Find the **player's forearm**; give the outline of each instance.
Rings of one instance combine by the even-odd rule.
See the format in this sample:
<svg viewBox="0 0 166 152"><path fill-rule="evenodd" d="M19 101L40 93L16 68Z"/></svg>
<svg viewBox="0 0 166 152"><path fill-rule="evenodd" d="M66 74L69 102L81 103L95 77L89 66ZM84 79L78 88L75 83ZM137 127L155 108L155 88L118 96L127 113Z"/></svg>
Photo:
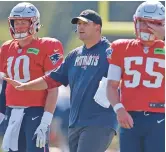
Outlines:
<svg viewBox="0 0 166 152"><path fill-rule="evenodd" d="M120 103L120 99L118 89L118 87L114 87L110 84L109 80L107 84L107 89L106 94L107 92L107 97L109 101L113 108L117 103Z"/></svg>
<svg viewBox="0 0 166 152"><path fill-rule="evenodd" d="M54 88L52 89L48 89L48 94L46 100L45 106L44 108L44 112L41 120L41 124L48 124L46 125L50 126L53 118L53 114L56 106L56 103L58 95L58 88Z"/></svg>
<svg viewBox="0 0 166 152"><path fill-rule="evenodd" d="M25 90L44 90L48 88L46 81L41 77L39 78L38 78L29 82L25 83Z"/></svg>
<svg viewBox="0 0 166 152"><path fill-rule="evenodd" d="M46 99L45 110L45 111L49 112L53 114L55 110L57 100L58 96L58 88L54 88L52 89L48 89L48 94Z"/></svg>

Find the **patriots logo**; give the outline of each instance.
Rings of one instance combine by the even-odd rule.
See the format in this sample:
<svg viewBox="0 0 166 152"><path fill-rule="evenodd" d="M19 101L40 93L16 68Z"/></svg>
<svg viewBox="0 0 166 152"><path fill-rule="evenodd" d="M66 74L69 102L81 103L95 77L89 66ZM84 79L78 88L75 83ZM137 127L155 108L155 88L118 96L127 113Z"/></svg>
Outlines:
<svg viewBox="0 0 166 152"><path fill-rule="evenodd" d="M85 16L89 14L89 12L85 10L86 11L84 11L79 15L85 15Z"/></svg>
<svg viewBox="0 0 166 152"><path fill-rule="evenodd" d="M111 58L112 52L113 54L113 49L112 48L108 48L107 50L106 48L106 52L107 58Z"/></svg>
<svg viewBox="0 0 166 152"><path fill-rule="evenodd" d="M53 65L55 65L59 60L60 59L62 58L62 54L58 53L56 53L50 56L49 57Z"/></svg>

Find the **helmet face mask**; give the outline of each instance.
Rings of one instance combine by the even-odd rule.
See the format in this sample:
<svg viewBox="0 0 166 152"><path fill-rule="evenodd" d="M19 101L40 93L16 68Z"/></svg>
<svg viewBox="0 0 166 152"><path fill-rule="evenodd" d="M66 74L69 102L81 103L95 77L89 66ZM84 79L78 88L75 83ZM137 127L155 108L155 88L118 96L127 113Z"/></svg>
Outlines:
<svg viewBox="0 0 166 152"><path fill-rule="evenodd" d="M24 39L25 39L37 33L39 30L41 26L40 23L40 14L36 7L32 4L23 2L16 5L12 10L9 17L8 16L8 21L11 35L13 38L14 39L19 39L17 40ZM29 20L30 24L30 25L26 32L25 31L21 33L14 27L14 22L17 20Z"/></svg>
<svg viewBox="0 0 166 152"><path fill-rule="evenodd" d="M149 29L148 23L149 24L158 25L162 26L163 24L163 23L159 21L159 22L152 21L148 20L145 20L137 19L135 23L135 29L137 38L141 40L142 41L147 42L145 41L149 42L153 42L158 39Z"/></svg>
<svg viewBox="0 0 166 152"><path fill-rule="evenodd" d="M135 30L136 35L137 39L138 39L144 44L153 44L158 38L147 28L149 28L148 23L156 25L164 25L165 23L165 9L163 5L159 2L143 2L137 9L133 17L134 18Z"/></svg>

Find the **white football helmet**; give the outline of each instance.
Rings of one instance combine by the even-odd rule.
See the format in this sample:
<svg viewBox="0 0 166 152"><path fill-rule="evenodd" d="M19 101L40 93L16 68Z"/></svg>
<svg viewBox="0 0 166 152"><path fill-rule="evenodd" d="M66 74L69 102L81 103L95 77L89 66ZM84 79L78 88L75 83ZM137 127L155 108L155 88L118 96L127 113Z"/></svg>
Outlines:
<svg viewBox="0 0 166 152"><path fill-rule="evenodd" d="M15 39L24 39L34 34L39 31L40 27L41 27L40 20L40 14L38 10L33 4L25 2L24 2L17 4L11 11L9 18L8 16L9 25L11 36ZM14 20L16 20L17 19L25 19L30 20L31 24L31 25L28 31L24 33L16 33L16 31L14 27Z"/></svg>
<svg viewBox="0 0 166 152"><path fill-rule="evenodd" d="M147 22L151 22L153 24L163 25L164 27L165 21L165 9L164 5L160 2L159 1L155 1L151 0L153 1L148 1L144 2L138 6L138 7L133 17L134 18L135 28L136 37L142 41L143 42L154 42L157 38L152 32L148 30L148 26L145 26L145 28L142 27L140 23L142 21L146 23Z"/></svg>

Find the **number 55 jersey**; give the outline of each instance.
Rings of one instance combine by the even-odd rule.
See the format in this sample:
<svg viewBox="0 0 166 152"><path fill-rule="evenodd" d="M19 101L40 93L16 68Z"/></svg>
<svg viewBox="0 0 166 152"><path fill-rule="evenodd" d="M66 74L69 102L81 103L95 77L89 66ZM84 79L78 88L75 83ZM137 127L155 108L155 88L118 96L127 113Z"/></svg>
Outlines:
<svg viewBox="0 0 166 152"><path fill-rule="evenodd" d="M16 40L8 41L2 45L0 52L0 72L3 72L9 77L20 82L27 82L45 75L45 73L56 68L62 63L63 59L63 48L61 42L56 39L52 38L36 38L38 39L32 41L31 44L30 44L25 47L21 48ZM8 84L7 83L6 94L6 105L9 106L44 106L46 100L47 92L46 90L38 91L19 91L15 89L12 85Z"/></svg>
<svg viewBox="0 0 166 152"><path fill-rule="evenodd" d="M131 111L139 111L160 112L164 112L165 100L165 94L164 90L165 86L165 46L163 41L158 41L151 47L144 47L139 40L134 39L132 40L120 40L114 41L111 45L111 53L108 54L108 59L109 63L114 65L120 67L121 71L121 102L125 105L126 110Z"/></svg>

